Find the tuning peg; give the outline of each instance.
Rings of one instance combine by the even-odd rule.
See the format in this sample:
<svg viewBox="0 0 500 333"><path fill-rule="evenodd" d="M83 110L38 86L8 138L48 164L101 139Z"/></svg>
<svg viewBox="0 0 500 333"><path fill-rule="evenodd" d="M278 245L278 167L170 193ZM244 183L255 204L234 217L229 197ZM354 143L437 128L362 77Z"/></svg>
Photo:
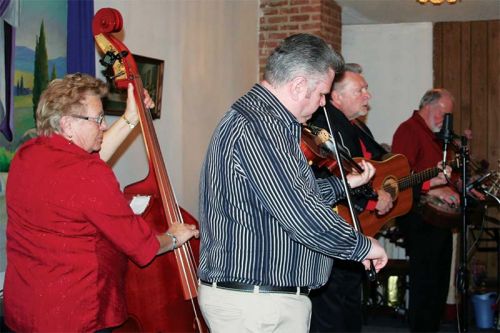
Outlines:
<svg viewBox="0 0 500 333"><path fill-rule="evenodd" d="M104 54L104 55L100 60L101 65L105 66L106 67L111 67L117 60L120 61L125 57L128 55L128 51L115 52L109 51Z"/></svg>

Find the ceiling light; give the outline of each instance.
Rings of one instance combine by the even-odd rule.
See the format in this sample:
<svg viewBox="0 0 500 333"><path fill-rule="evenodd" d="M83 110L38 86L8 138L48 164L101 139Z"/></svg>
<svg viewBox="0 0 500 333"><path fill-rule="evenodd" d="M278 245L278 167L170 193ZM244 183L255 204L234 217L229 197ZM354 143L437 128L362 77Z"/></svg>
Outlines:
<svg viewBox="0 0 500 333"><path fill-rule="evenodd" d="M450 4L454 4L459 0L417 0L419 3L424 4L428 3L429 2L433 4L434 5L439 5L445 2L446 2Z"/></svg>

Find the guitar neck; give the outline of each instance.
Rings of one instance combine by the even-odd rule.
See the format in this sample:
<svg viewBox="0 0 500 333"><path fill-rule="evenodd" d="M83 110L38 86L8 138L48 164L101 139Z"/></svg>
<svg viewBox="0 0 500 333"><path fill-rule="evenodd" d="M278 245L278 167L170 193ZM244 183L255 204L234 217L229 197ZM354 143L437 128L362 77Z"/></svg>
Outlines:
<svg viewBox="0 0 500 333"><path fill-rule="evenodd" d="M434 167L421 171L421 172L409 175L400 179L399 178L398 184L399 190L402 191L414 186L415 186L438 175L441 171L438 167Z"/></svg>
<svg viewBox="0 0 500 333"><path fill-rule="evenodd" d="M398 182L398 186L400 191L402 191L419 184L436 176L443 170L437 167L433 167L414 174L411 174L405 177L401 178ZM446 164L453 169L458 167L459 165L458 161L452 161Z"/></svg>

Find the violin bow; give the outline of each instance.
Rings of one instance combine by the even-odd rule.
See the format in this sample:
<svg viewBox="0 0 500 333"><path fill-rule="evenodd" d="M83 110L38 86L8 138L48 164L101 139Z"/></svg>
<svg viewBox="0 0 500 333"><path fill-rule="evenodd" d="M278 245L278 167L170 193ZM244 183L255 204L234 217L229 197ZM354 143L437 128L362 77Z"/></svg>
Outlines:
<svg viewBox="0 0 500 333"><path fill-rule="evenodd" d="M338 147L337 141L331 126L327 112L325 107L323 107L329 131L333 135L330 135L330 140L332 144L333 151L336 157L344 189L346 194L346 198L348 203L349 210L353 223L355 230L361 233L363 233L361 225L356 212L354 208L351 191L350 187L347 180L343 165L343 156L341 157ZM370 260L370 268L367 272L368 279L371 281L377 281L377 274L372 260ZM357 163L349 157L357 166Z"/></svg>

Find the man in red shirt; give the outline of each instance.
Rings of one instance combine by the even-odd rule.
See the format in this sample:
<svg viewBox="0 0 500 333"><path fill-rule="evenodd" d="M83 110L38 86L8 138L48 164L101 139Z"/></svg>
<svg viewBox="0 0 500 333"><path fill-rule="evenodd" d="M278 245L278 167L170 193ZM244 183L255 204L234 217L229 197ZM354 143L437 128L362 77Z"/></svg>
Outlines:
<svg viewBox="0 0 500 333"><path fill-rule="evenodd" d="M398 220L404 235L408 254L410 258L410 296L409 315L411 332L431 332L438 331L448 291L452 248L452 235L450 230L432 225L439 221L426 221L422 214L426 207L419 205L420 195L434 196L451 205L459 205L459 195L454 188L448 185L443 173L424 183L414 190L414 198L413 211ZM441 129L445 113L452 113L454 101L453 96L447 91L443 89L433 89L426 92L420 102L419 109L407 120L400 125L394 134L392 146L392 152L398 154L404 154L408 160L412 171L419 172L436 166L443 158L443 143L434 135Z"/></svg>

